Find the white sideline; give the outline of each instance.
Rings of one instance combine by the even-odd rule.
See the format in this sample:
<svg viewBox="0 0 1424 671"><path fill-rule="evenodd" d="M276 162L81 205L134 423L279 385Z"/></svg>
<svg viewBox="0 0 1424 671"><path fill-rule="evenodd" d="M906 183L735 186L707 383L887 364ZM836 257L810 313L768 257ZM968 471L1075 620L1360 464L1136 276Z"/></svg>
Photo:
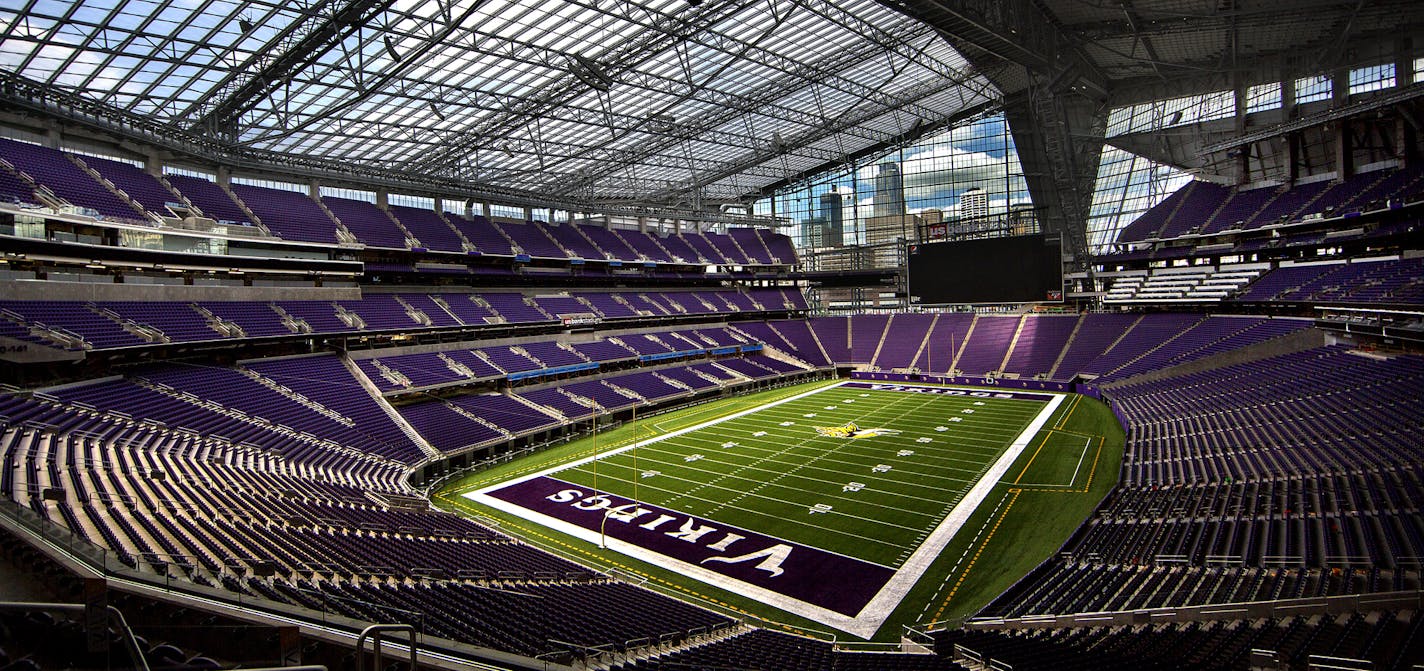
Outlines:
<svg viewBox="0 0 1424 671"><path fill-rule="evenodd" d="M604 538L597 532L489 496L488 492L585 464L594 460L698 430L782 404L839 387L848 382L840 382L642 441L492 485L464 494L466 498L593 544L605 542L608 549L767 604L863 638L871 638L1001 479L1064 399L1062 394L1033 390L1052 398L997 460L981 475L976 483L858 614L851 617L675 559L614 538Z"/></svg>
<svg viewBox="0 0 1424 671"><path fill-rule="evenodd" d="M868 639L890 615L904 597L963 526L1008 470L1061 403L1065 396L1055 393L1038 415L980 478L965 496L925 540L880 591L846 627L822 622Z"/></svg>

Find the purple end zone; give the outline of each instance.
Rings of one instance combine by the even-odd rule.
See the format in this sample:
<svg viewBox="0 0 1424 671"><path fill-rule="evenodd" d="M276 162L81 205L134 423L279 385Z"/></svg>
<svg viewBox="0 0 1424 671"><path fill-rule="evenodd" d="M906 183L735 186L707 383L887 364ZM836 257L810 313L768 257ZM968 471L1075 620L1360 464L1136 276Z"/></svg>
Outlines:
<svg viewBox="0 0 1424 671"><path fill-rule="evenodd" d="M842 383L840 389L860 389L893 391L948 396L959 396L971 398L987 398L1047 401L1053 399L1053 394L1038 393L1016 390L959 389L919 385L901 382L860 380Z"/></svg>
<svg viewBox="0 0 1424 671"><path fill-rule="evenodd" d="M854 618L895 573L892 569L708 520L607 494L545 476L539 476L485 492L489 496L597 533L602 525L606 535L649 551ZM605 510L609 510L608 521L604 523Z"/></svg>

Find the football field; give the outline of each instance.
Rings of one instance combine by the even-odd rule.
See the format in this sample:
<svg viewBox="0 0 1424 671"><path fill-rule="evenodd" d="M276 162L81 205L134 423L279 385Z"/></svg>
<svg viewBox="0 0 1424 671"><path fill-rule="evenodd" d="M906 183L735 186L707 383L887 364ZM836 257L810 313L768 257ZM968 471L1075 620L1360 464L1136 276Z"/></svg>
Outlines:
<svg viewBox="0 0 1424 671"><path fill-rule="evenodd" d="M876 630L994 488L1065 398L1056 394L851 381L823 387L648 438L615 443L577 460L482 487L464 494L470 500L696 580L764 602L819 623L866 637Z"/></svg>

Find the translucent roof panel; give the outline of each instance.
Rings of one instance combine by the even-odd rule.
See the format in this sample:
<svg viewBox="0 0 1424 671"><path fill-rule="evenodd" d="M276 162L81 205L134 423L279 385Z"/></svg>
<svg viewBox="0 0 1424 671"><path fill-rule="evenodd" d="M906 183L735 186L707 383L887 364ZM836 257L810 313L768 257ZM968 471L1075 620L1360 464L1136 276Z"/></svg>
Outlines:
<svg viewBox="0 0 1424 671"><path fill-rule="evenodd" d="M966 108L997 100L999 93L931 28L871 0L655 0L612 3L554 0L31 0L0 7L0 69L164 125L248 149L295 154L364 167L555 197L633 200L719 199L749 193L810 167L887 142L914 126L942 123Z"/></svg>

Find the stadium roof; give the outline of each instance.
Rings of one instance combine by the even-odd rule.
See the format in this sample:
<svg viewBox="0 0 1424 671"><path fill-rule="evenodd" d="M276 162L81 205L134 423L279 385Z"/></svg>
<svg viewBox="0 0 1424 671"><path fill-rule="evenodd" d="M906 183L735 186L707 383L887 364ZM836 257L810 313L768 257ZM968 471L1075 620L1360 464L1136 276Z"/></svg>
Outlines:
<svg viewBox="0 0 1424 671"><path fill-rule="evenodd" d="M1074 88L1115 105L1232 87L1234 75L1250 83L1278 80L1285 74L1306 75L1377 58L1378 51L1393 51L1395 40L1424 28L1424 7L1416 0L1073 0L1019 3L991 0L879 0L883 3L935 26L977 67L1009 96L1034 86L1034 76L1059 88Z"/></svg>
<svg viewBox="0 0 1424 671"><path fill-rule="evenodd" d="M794 175L913 136L998 102L999 92L933 28L872 0L261 0L27 0L0 8L0 74L8 80L85 102L175 137L198 138L231 151L298 156L368 171L587 203L702 204L742 200Z"/></svg>

